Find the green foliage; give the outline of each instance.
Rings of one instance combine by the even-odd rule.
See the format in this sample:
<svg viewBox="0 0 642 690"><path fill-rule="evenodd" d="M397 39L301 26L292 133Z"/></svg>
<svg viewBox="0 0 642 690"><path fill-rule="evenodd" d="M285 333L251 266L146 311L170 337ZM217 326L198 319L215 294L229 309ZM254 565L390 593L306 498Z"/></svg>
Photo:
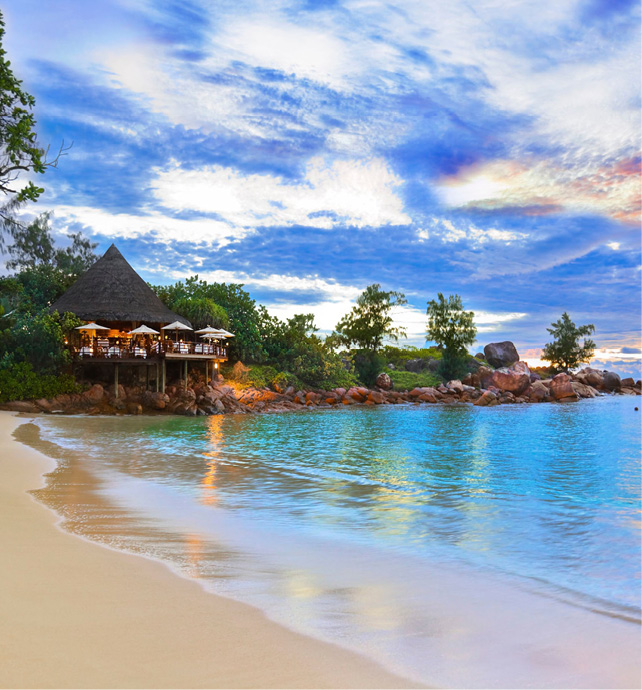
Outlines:
<svg viewBox="0 0 642 690"><path fill-rule="evenodd" d="M21 173L42 174L49 167L55 167L64 150L62 146L54 161L46 161L46 151L39 147L34 129L36 122L32 112L36 100L22 88L22 81L15 77L3 46L5 25L2 14L0 11L0 191L4 196L4 202L0 204L0 228L11 233L18 225L13 216L16 209L26 201L36 201L45 190L31 181L22 186L16 183ZM2 244L2 236L0 232L0 247Z"/></svg>
<svg viewBox="0 0 642 690"><path fill-rule="evenodd" d="M397 342L400 337L405 337L405 329L393 325L394 321L392 316L393 308L408 303L403 293L392 291L382 291L380 284L374 284L367 287L357 300L356 304L349 313L342 318L337 325L333 339L346 346L356 345L360 349L376 352L380 348L385 337Z"/></svg>
<svg viewBox="0 0 642 690"><path fill-rule="evenodd" d="M2 328L0 332L0 355L3 367L22 362L28 362L38 374L58 374L71 363L71 356L65 345L65 340L73 329L82 323L74 314L66 313L61 316L56 312L52 314L45 309L36 312L20 311L2 319Z"/></svg>
<svg viewBox="0 0 642 690"><path fill-rule="evenodd" d="M204 328L208 325L217 328L228 328L230 324L225 309L217 304L212 300L206 297L183 297L176 300L171 307L172 310L181 315L186 317L192 324L195 330Z"/></svg>
<svg viewBox="0 0 642 690"><path fill-rule="evenodd" d="M444 351L439 372L445 379L461 378L467 371L466 363L468 358L467 347L473 344L476 338L477 330L474 324L474 312L464 310L461 297L457 295L451 295L447 300L442 293L438 293L437 300L429 301L427 307L428 322L427 333L427 340L431 340L444 347Z"/></svg>
<svg viewBox="0 0 642 690"><path fill-rule="evenodd" d="M433 341L442 346L453 354L462 354L466 352L467 347L473 344L476 338L477 330L474 324L474 311L464 311L460 295L451 295L447 300L442 293L438 293L438 298L428 302L427 311L428 318L427 339Z"/></svg>
<svg viewBox="0 0 642 690"><path fill-rule="evenodd" d="M596 346L594 342L586 337L595 332L595 327L591 324L577 327L565 311L560 320L552 323L552 328L546 329L554 338L553 342L546 344L543 350L541 359L551 362L555 368L565 371L575 368L581 363L591 361Z"/></svg>
<svg viewBox="0 0 642 690"><path fill-rule="evenodd" d="M285 321L270 316L265 312L262 326L263 334L263 345L266 359L280 370L293 374L306 385L319 388L332 388L352 384L354 380L351 372L347 371L341 358L330 349L315 333L314 318L312 314L298 314Z"/></svg>
<svg viewBox="0 0 642 690"><path fill-rule="evenodd" d="M0 368L0 402L4 402L16 400L33 400L41 398L52 398L60 394L78 393L81 389L70 374L57 375L36 373L28 362L13 364L10 368Z"/></svg>
<svg viewBox="0 0 642 690"><path fill-rule="evenodd" d="M386 346L381 351L387 363L392 363L397 367L404 367L406 362L415 359L422 359L431 360L429 359L441 360L443 351L436 347L424 348L420 348L412 346L405 346L402 348L391 346Z"/></svg>
<svg viewBox="0 0 642 690"><path fill-rule="evenodd" d="M280 372L274 367L267 365L253 365L245 366L240 363L236 363L222 368L221 372L226 380L232 381L237 385L243 388L251 387L258 388L286 389L289 385L298 388L304 387L304 384L293 374L286 372Z"/></svg>
<svg viewBox="0 0 642 690"><path fill-rule="evenodd" d="M386 370L386 359L381 353L366 349L361 349L352 352L352 359L358 380L365 386L369 387L373 386L379 374Z"/></svg>
<svg viewBox="0 0 642 690"><path fill-rule="evenodd" d="M17 226L12 230L13 244L7 248L11 258L7 263L7 268L20 271L14 276L0 279L0 295L6 298L13 308L19 307L23 310L39 310L49 306L71 286L97 259L93 251L97 245L84 238L80 233L68 235L72 242L67 248L56 248L49 224L49 213L44 213L27 226Z"/></svg>
<svg viewBox="0 0 642 690"><path fill-rule="evenodd" d="M208 283L195 276L168 286L150 286L164 303L171 309L175 310L173 305L183 298L206 298L225 310L229 323L228 329L235 334L235 338L229 341L228 350L229 356L232 361L240 360L254 362L264 362L264 355L261 336L261 328L265 310L258 307L255 302L240 284Z"/></svg>
<svg viewBox="0 0 642 690"><path fill-rule="evenodd" d="M428 371L424 371L417 373L399 370L386 370L394 385L394 389L400 391L407 390L411 390L416 387L437 387L442 381L441 377L434 373Z"/></svg>
<svg viewBox="0 0 642 690"><path fill-rule="evenodd" d="M468 374L468 363L469 357L466 352L454 352L447 349L444 350L442 359L436 372L447 381L455 379L462 379Z"/></svg>

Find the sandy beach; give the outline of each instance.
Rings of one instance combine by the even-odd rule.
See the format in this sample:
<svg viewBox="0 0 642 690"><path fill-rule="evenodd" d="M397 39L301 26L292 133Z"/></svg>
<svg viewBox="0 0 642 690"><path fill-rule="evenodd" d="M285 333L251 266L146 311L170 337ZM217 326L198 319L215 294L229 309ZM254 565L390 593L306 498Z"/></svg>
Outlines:
<svg viewBox="0 0 642 690"><path fill-rule="evenodd" d="M260 611L240 603L206 593L198 584L183 579L158 562L110 550L64 532L56 526L57 516L26 493L43 485L43 474L55 467L52 460L14 440L11 433L26 420L2 411L0 418L0 634L0 686L18 688L104 688L311 687L414 687L410 682L391 674L363 657L293 632L267 619Z"/></svg>

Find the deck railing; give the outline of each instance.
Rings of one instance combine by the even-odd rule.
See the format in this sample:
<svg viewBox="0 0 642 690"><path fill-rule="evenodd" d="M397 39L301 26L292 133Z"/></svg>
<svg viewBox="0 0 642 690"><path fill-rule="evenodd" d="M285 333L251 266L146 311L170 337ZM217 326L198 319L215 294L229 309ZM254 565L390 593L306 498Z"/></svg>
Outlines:
<svg viewBox="0 0 642 690"><path fill-rule="evenodd" d="M75 355L82 359L104 359L108 360L121 359L145 359L163 356L167 354L182 355L201 355L221 359L227 359L227 348L221 345L206 343L176 342L168 340L164 341L155 341L145 346L120 339L101 339L97 338L85 343L81 346L72 348Z"/></svg>

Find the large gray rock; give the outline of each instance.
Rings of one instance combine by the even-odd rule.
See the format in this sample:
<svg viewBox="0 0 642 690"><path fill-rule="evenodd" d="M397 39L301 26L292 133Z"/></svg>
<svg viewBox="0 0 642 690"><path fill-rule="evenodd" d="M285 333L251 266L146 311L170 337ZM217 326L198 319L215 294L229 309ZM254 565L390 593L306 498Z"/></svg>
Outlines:
<svg viewBox="0 0 642 690"><path fill-rule="evenodd" d="M510 341L506 341L498 343L490 343L484 347L485 360L495 368L510 367L520 359L514 344Z"/></svg>
<svg viewBox="0 0 642 690"><path fill-rule="evenodd" d="M621 387L621 380L619 375L614 372L606 371L603 376L602 385L604 389L611 391L619 390Z"/></svg>
<svg viewBox="0 0 642 690"><path fill-rule="evenodd" d="M429 360L421 358L415 358L417 359L408 360L405 364L405 368L406 370L414 373L418 373L429 367L428 366Z"/></svg>

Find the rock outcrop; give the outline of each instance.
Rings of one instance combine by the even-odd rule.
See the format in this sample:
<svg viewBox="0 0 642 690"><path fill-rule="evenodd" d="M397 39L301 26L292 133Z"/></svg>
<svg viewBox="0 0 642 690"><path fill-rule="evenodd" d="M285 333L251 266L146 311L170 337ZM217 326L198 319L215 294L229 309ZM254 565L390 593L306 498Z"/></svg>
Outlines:
<svg viewBox="0 0 642 690"><path fill-rule="evenodd" d="M145 391L143 387L127 387L120 384L117 397L112 387L95 383L82 393L59 395L52 399L41 399L34 401L16 401L0 404L0 408L28 414L47 413L120 415L167 414L190 416L229 414L271 413L305 409L327 408L356 405L372 406L406 404L473 404L482 408L505 404L568 402L610 394L637 395L642 394L642 384L629 377L622 380L616 373L586 368L574 374L559 373L551 379L542 380L533 376L525 362L517 361L510 366L493 370L483 365L462 380L454 379L434 387L417 387L409 391L395 391L388 373L382 372L377 378L374 390L359 385L348 388L295 390L292 386L279 386L277 390L233 387L225 384L220 375L210 381L194 380L187 387L182 379L170 382L164 392Z"/></svg>
<svg viewBox="0 0 642 690"><path fill-rule="evenodd" d="M484 347L484 353L486 361L494 367L497 368L510 367L520 359L514 344L510 341L495 343L490 343Z"/></svg>
<svg viewBox="0 0 642 690"><path fill-rule="evenodd" d="M391 390L393 386L392 380L388 374L384 373L380 373L377 377L375 384L377 387L385 391Z"/></svg>

